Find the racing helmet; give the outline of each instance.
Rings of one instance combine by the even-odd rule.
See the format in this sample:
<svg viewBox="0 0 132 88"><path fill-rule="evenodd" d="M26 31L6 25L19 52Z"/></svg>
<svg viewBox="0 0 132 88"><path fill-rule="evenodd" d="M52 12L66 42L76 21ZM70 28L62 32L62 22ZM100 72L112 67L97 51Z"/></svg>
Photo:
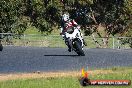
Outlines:
<svg viewBox="0 0 132 88"><path fill-rule="evenodd" d="M69 19L69 14L67 13L66 15L66 13L62 15L62 18L64 22L68 21Z"/></svg>

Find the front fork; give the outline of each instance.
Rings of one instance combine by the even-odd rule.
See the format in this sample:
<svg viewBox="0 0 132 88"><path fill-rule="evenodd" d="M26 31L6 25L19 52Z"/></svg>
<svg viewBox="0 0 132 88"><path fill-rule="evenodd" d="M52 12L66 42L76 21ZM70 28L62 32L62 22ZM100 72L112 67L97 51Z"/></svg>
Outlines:
<svg viewBox="0 0 132 88"><path fill-rule="evenodd" d="M84 46L84 40L82 34L80 38L79 38L82 44L82 49Z"/></svg>

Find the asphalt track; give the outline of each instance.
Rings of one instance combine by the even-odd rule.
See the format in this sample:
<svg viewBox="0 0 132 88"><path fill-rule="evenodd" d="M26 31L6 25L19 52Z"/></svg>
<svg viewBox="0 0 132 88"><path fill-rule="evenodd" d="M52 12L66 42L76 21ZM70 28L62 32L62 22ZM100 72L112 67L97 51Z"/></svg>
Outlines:
<svg viewBox="0 0 132 88"><path fill-rule="evenodd" d="M72 52L73 53L69 53L66 48L53 48L35 47L22 47L6 46L0 54L0 73L7 73L22 72L26 72L45 71L54 71L79 70L82 68L82 67L90 69L89 68L95 69L100 68L105 68L119 66L132 66L132 50L122 50L104 49L84 49L86 56L77 56L76 53Z"/></svg>

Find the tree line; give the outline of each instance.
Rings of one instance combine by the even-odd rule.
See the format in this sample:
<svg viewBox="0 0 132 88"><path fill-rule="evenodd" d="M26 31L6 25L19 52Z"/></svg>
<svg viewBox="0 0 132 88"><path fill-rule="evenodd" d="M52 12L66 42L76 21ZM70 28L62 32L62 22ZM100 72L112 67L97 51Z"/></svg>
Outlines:
<svg viewBox="0 0 132 88"><path fill-rule="evenodd" d="M0 3L0 33L13 33L18 34L20 35L24 33L28 26L29 25L35 26L40 32L47 33L51 33L54 27L58 27L60 26L61 16L66 11L70 13L71 18L76 20L78 24L80 24L82 28L84 31L85 35L89 35L93 36L93 39L98 46L102 46L96 40L94 36L97 35L100 37L104 37L103 41L103 45L107 47L109 38L111 35L114 36L131 36L132 26L132 1L130 0L1 0Z"/></svg>

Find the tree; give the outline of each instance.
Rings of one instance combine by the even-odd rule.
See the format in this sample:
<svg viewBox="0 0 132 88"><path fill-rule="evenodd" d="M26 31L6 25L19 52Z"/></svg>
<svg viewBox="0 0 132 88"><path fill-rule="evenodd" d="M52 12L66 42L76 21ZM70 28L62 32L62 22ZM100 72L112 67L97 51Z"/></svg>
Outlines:
<svg viewBox="0 0 132 88"><path fill-rule="evenodd" d="M118 34L118 36L122 36L129 28L131 23L132 17L132 8L131 6L132 2L129 0L1 0L0 3L0 29L0 33L8 33L6 32L15 33L21 35L26 30L27 26L27 24L29 24L36 27L40 32L48 34L52 31L54 26L59 26L60 24L61 16L64 11L68 11L73 19L74 19L81 25L84 30L86 35L91 35L93 36L93 40L100 46L102 46L102 45L97 42L94 36L95 32L99 37L104 37L103 40L103 46L105 46L106 48L108 44L108 40L111 35L114 36ZM100 32L100 30L104 32L103 35ZM104 29L100 29L101 26Z"/></svg>
<svg viewBox="0 0 132 88"><path fill-rule="evenodd" d="M129 6L130 2L122 0L93 0L93 2L87 5L85 5L89 8L87 13L88 14L84 13L85 12L83 9L84 16L82 14L83 21L83 25L85 29L85 33L88 34L88 33L93 35L93 33L97 33L99 37L103 38L104 47L107 47L108 45L108 40L111 34L112 35L114 36L118 34L122 34L129 28L128 26L131 22L130 23L131 19L131 6ZM100 26L104 28L101 31L105 32L103 34L105 35L101 35L100 30ZM97 44L97 42L94 36L93 41L94 39ZM89 21L84 21L86 19ZM102 44L98 44L99 46Z"/></svg>
<svg viewBox="0 0 132 88"><path fill-rule="evenodd" d="M0 24L1 22L0 27L0 33L8 33L6 32L21 34L23 33L27 26L27 18L23 16L23 11L24 13L25 7L24 8L23 4L22 0L16 0L18 1L14 0L1 0L0 3L0 9L1 7L0 11L0 15L1 13L0 18Z"/></svg>

